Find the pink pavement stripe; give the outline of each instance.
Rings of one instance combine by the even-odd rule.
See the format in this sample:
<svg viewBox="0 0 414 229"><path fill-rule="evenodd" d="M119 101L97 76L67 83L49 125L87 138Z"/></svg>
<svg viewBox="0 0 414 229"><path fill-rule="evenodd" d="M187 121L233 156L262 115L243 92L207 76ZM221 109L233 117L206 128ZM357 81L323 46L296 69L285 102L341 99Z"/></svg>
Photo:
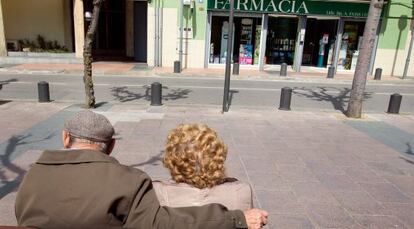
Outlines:
<svg viewBox="0 0 414 229"><path fill-rule="evenodd" d="M11 67L13 69L35 70L82 70L84 65L80 64L35 64L29 63L27 64L23 64ZM130 63L101 63L97 62L99 63L94 63L93 66L94 70L99 70L110 71L114 70L117 71L121 70L122 71L126 71L131 70L134 66L134 64Z"/></svg>

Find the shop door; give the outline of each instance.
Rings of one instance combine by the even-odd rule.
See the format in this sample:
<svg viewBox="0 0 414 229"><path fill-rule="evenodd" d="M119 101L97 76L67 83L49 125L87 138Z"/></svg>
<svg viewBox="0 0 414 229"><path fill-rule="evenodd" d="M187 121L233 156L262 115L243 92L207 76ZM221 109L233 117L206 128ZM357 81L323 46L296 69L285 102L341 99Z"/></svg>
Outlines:
<svg viewBox="0 0 414 229"><path fill-rule="evenodd" d="M135 1L134 4L134 60L138 62L141 62L146 63L147 61L147 7L148 3L145 1Z"/></svg>
<svg viewBox="0 0 414 229"><path fill-rule="evenodd" d="M302 61L302 65L321 67L325 67L331 63L333 57L334 51L335 38L338 22L338 20L332 19L324 19L308 18L306 24L306 30L304 46Z"/></svg>
<svg viewBox="0 0 414 229"><path fill-rule="evenodd" d="M278 17L269 17L267 38L266 45L265 64L280 64L285 63L289 65L293 64L295 50L296 38L297 34L298 18Z"/></svg>

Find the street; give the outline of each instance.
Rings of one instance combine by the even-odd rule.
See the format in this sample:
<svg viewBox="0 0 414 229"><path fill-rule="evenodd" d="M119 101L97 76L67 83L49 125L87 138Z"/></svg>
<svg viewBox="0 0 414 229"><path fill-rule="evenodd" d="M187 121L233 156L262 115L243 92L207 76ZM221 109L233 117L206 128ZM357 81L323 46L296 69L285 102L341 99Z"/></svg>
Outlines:
<svg viewBox="0 0 414 229"><path fill-rule="evenodd" d="M163 84L163 103L171 105L184 105L191 104L220 106L222 102L224 80L220 78L194 78L172 77L139 77L94 75L95 94L97 103L103 102L116 103L124 103L149 104L150 98L150 83L159 82ZM351 87L351 82L326 81L320 82L279 80L238 79L234 76L231 81L230 91L231 107L253 107L278 108L281 88L290 86L293 90L291 109L296 110L336 110L345 111ZM37 101L37 81L49 81L51 100L59 102L83 103L84 99L84 88L81 75L43 75L21 74L0 74L0 81L4 88L0 92L0 100ZM399 93L403 96L400 113L414 114L414 84L401 84L386 82L376 82L367 84L363 108L365 112L383 112L387 110L390 94Z"/></svg>

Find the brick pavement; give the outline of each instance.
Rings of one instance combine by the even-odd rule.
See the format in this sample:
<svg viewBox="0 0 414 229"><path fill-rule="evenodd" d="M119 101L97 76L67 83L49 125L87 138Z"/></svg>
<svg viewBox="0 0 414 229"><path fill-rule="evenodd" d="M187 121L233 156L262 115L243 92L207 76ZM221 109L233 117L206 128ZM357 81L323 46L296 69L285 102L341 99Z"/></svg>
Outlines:
<svg viewBox="0 0 414 229"><path fill-rule="evenodd" d="M230 148L226 166L228 174L250 183L254 191L254 201L256 206L268 210L270 214L270 224L267 228L414 228L414 162L410 159L414 135L414 116L404 115L368 114L364 120L347 120L337 113L294 111L281 111L274 109L251 110L247 109L232 109L224 115L219 112L220 108L215 106L193 107L170 106L166 107L152 107L141 105L119 105L107 104L96 111L107 116L114 123L117 133L118 143L113 154L120 162L145 170L154 179L168 179L169 175L160 162L164 142L168 131L179 123L202 122L216 129ZM39 155L41 146L47 147L59 145L60 122L69 115L80 109L78 105L53 103L40 105L27 103L11 102L0 106L2 125L6 126L17 119L26 124L13 131L2 128L0 131L2 143L0 143L2 164L0 193L4 196L0 201L0 224L14 225L13 208L16 188L23 174ZM30 140L19 141L15 136L25 136L30 133ZM46 133L51 133L49 139L42 139ZM387 143L383 141L384 136L388 137ZM40 115L31 121L34 114ZM390 134L386 135L375 134L379 132ZM40 128L48 131L34 131ZM23 146L11 147L17 143Z"/></svg>

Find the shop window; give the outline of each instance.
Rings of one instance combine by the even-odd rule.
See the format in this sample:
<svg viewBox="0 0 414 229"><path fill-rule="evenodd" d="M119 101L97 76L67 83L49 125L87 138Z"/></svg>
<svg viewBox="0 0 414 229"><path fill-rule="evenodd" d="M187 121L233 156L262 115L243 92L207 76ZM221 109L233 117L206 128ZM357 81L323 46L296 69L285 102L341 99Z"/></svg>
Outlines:
<svg viewBox="0 0 414 229"><path fill-rule="evenodd" d="M338 22L338 20L326 19L322 19L308 18L306 24L306 30L304 46L302 61L302 65L314 66L319 67L325 67L332 62L334 51L336 33Z"/></svg>
<svg viewBox="0 0 414 229"><path fill-rule="evenodd" d="M233 27L234 34L232 43L233 45L232 62L237 62L241 64L249 65L258 64L260 45L261 19L257 18L241 17L235 17ZM224 64L226 59L227 53L228 25L228 17L220 16L213 16L212 18L210 50L209 63Z"/></svg>
<svg viewBox="0 0 414 229"><path fill-rule="evenodd" d="M362 39L363 32L365 24L365 22L351 21L345 21L343 34L342 38L341 47L339 52L338 65L338 69L354 70L355 68L359 52L358 51L360 47Z"/></svg>
<svg viewBox="0 0 414 229"><path fill-rule="evenodd" d="M298 23L298 18L269 17L268 26L268 32L266 45L265 64L279 64L286 63L291 66L293 63L296 41L296 34Z"/></svg>

